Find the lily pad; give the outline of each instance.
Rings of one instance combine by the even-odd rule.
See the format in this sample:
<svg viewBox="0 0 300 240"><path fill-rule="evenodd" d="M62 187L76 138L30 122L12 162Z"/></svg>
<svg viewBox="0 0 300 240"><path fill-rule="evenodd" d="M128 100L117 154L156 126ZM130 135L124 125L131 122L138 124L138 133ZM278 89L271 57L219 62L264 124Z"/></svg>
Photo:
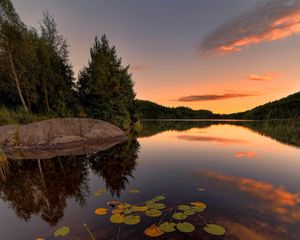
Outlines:
<svg viewBox="0 0 300 240"><path fill-rule="evenodd" d="M103 208L98 208L95 210L95 214L99 215L103 215L107 214L108 210L109 209Z"/></svg>
<svg viewBox="0 0 300 240"><path fill-rule="evenodd" d="M133 210L129 209L125 209L123 213L123 214L128 215L132 214L133 212Z"/></svg>
<svg viewBox="0 0 300 240"><path fill-rule="evenodd" d="M182 222L184 223L178 223L176 226L177 229L182 232L187 233L193 232L195 229L194 225L190 223L186 222Z"/></svg>
<svg viewBox="0 0 300 240"><path fill-rule="evenodd" d="M194 215L195 213L195 212L192 208L188 210L185 210L183 213L188 216Z"/></svg>
<svg viewBox="0 0 300 240"><path fill-rule="evenodd" d="M123 203L118 205L117 204L117 208L122 209L127 209L131 207L132 205L131 204Z"/></svg>
<svg viewBox="0 0 300 240"><path fill-rule="evenodd" d="M140 190L136 189L130 189L129 192L135 194L141 193L140 192Z"/></svg>
<svg viewBox="0 0 300 240"><path fill-rule="evenodd" d="M147 216L152 217L157 217L162 215L162 212L160 210L156 209L149 209L151 210L147 210L145 213Z"/></svg>
<svg viewBox="0 0 300 240"><path fill-rule="evenodd" d="M152 199L155 201L160 201L165 199L166 197L163 195L159 195L155 197Z"/></svg>
<svg viewBox="0 0 300 240"><path fill-rule="evenodd" d="M117 223L118 224L123 223L124 219L124 216L120 214L115 214L110 217L110 221L113 223Z"/></svg>
<svg viewBox="0 0 300 240"><path fill-rule="evenodd" d="M201 202L191 202L191 205L205 209L207 207L205 203Z"/></svg>
<svg viewBox="0 0 300 240"><path fill-rule="evenodd" d="M148 207L146 206L132 206L131 210L137 212L144 212L148 210Z"/></svg>
<svg viewBox="0 0 300 240"><path fill-rule="evenodd" d="M150 237L157 237L163 235L164 233L159 227L154 224L152 225L146 229L145 228L144 234Z"/></svg>
<svg viewBox="0 0 300 240"><path fill-rule="evenodd" d="M61 237L65 236L70 232L70 228L67 226L63 226L65 227L62 227L58 229L54 232L54 236L57 237Z"/></svg>
<svg viewBox="0 0 300 240"><path fill-rule="evenodd" d="M203 228L204 230L205 231L210 234L219 236L224 235L226 231L222 226L214 224L208 224Z"/></svg>
<svg viewBox="0 0 300 240"><path fill-rule="evenodd" d="M104 194L107 190L105 189L99 189L93 194L96 198L96 196L100 196Z"/></svg>
<svg viewBox="0 0 300 240"><path fill-rule="evenodd" d="M175 227L176 225L176 223L169 222L165 222L161 224L160 224L159 228L164 232L167 232L168 233L176 231Z"/></svg>
<svg viewBox="0 0 300 240"><path fill-rule="evenodd" d="M157 210L161 210L166 208L166 205L162 203L150 203L146 205L148 208L157 209Z"/></svg>
<svg viewBox="0 0 300 240"><path fill-rule="evenodd" d="M185 205L180 205L179 204L178 209L182 211L189 210L191 209L191 206Z"/></svg>
<svg viewBox="0 0 300 240"><path fill-rule="evenodd" d="M196 212L202 212L206 209L201 207L195 206L193 206L191 209Z"/></svg>
<svg viewBox="0 0 300 240"><path fill-rule="evenodd" d="M128 215L129 216L125 216L124 219L123 223L129 225L133 225L138 224L141 220L140 221L140 216Z"/></svg>
<svg viewBox="0 0 300 240"><path fill-rule="evenodd" d="M185 214L181 212L178 212L173 214L173 218L177 220L183 220L187 218L187 214L186 216Z"/></svg>
<svg viewBox="0 0 300 240"><path fill-rule="evenodd" d="M124 210L122 209L117 209L119 208L112 210L112 214L120 214L124 212Z"/></svg>

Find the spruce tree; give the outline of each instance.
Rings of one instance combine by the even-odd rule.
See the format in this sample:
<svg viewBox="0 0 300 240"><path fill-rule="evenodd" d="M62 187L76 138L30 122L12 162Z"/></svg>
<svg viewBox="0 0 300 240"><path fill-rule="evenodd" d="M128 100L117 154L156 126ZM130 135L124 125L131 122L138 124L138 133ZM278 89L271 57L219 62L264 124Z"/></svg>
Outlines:
<svg viewBox="0 0 300 240"><path fill-rule="evenodd" d="M80 101L88 116L104 120L109 121L125 129L129 129L131 124L135 123L134 102L135 94L133 88L133 82L131 78L131 74L128 72L129 66L123 67L121 63L121 58L117 57L115 46L110 46L106 35L103 35L100 40L96 37L93 45L90 51L90 60L87 66L80 71L79 77L78 92Z"/></svg>

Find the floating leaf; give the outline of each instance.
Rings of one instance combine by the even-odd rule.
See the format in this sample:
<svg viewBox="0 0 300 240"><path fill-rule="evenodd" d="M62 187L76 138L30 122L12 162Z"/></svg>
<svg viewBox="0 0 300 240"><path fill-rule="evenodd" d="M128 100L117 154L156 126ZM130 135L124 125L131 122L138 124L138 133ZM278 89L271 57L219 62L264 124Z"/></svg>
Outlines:
<svg viewBox="0 0 300 240"><path fill-rule="evenodd" d="M94 194L94 196L100 196L104 194L107 190L105 189L98 189Z"/></svg>
<svg viewBox="0 0 300 240"><path fill-rule="evenodd" d="M120 214L115 214L110 217L110 221L113 223L118 223L116 224L123 223L124 219L124 216Z"/></svg>
<svg viewBox="0 0 300 240"><path fill-rule="evenodd" d="M107 214L108 210L109 209L103 208L98 208L95 210L95 214L99 215L103 215Z"/></svg>
<svg viewBox="0 0 300 240"><path fill-rule="evenodd" d="M195 213L195 212L192 208L188 210L185 210L183 213L188 216L196 214Z"/></svg>
<svg viewBox="0 0 300 240"><path fill-rule="evenodd" d="M129 209L125 209L123 213L123 214L128 215L132 214L133 212L133 210Z"/></svg>
<svg viewBox="0 0 300 240"><path fill-rule="evenodd" d="M151 203L147 204L148 209L149 208L161 210L166 208L166 205L162 203Z"/></svg>
<svg viewBox="0 0 300 240"><path fill-rule="evenodd" d="M201 202L191 202L191 205L201 208L205 209L207 207L205 203Z"/></svg>
<svg viewBox="0 0 300 240"><path fill-rule="evenodd" d="M194 225L190 223L186 222L182 222L184 223L178 223L176 226L177 229L182 232L187 233L193 232L195 229Z"/></svg>
<svg viewBox="0 0 300 240"><path fill-rule="evenodd" d="M151 210L147 210L145 213L147 216L152 217L157 217L162 215L161 211L157 209L149 209Z"/></svg>
<svg viewBox="0 0 300 240"><path fill-rule="evenodd" d="M159 227L154 224L152 225L146 229L145 229L144 233L146 233L144 234L150 237L157 237L163 235L164 233Z"/></svg>
<svg viewBox="0 0 300 240"><path fill-rule="evenodd" d="M134 225L140 222L141 220L140 221L140 216L128 215L130 216L125 216L124 219L123 223L129 225Z"/></svg>
<svg viewBox="0 0 300 240"><path fill-rule="evenodd" d="M129 192L135 194L141 193L140 192L140 190L136 189L130 189Z"/></svg>
<svg viewBox="0 0 300 240"><path fill-rule="evenodd" d="M34 240L46 240L44 238L40 237L39 237Z"/></svg>
<svg viewBox="0 0 300 240"><path fill-rule="evenodd" d="M180 212L176 213L174 213L173 216L174 219L179 220L183 220L187 218L187 217L184 213Z"/></svg>
<svg viewBox="0 0 300 240"><path fill-rule="evenodd" d="M203 188L197 188L197 191L202 192L206 190Z"/></svg>
<svg viewBox="0 0 300 240"><path fill-rule="evenodd" d="M152 199L155 201L160 201L165 199L166 197L163 195L159 195L155 197Z"/></svg>
<svg viewBox="0 0 300 240"><path fill-rule="evenodd" d="M123 213L124 210L122 209L114 209L113 211L112 209L112 214L119 214Z"/></svg>
<svg viewBox="0 0 300 240"><path fill-rule="evenodd" d="M122 209L127 209L131 207L133 205L130 204L125 203L117 205L117 208Z"/></svg>
<svg viewBox="0 0 300 240"><path fill-rule="evenodd" d="M189 210L191 209L191 206L185 205L180 205L179 204L178 209L182 211Z"/></svg>
<svg viewBox="0 0 300 240"><path fill-rule="evenodd" d="M58 229L54 232L54 236L57 237L62 237L66 235L70 232L70 228L66 226L65 226L63 227L62 227Z"/></svg>
<svg viewBox="0 0 300 240"><path fill-rule="evenodd" d="M146 206L132 206L131 210L137 212L144 212L148 210L148 207Z"/></svg>
<svg viewBox="0 0 300 240"><path fill-rule="evenodd" d="M191 209L196 212L202 212L206 209L201 207L195 206L193 206Z"/></svg>
<svg viewBox="0 0 300 240"><path fill-rule="evenodd" d="M208 224L203 228L204 230L205 231L210 234L220 236L220 235L224 235L226 231L225 230L222 226L214 224Z"/></svg>
<svg viewBox="0 0 300 240"><path fill-rule="evenodd" d="M163 232L167 232L168 233L176 231L175 227L176 225L176 223L166 222L162 223L159 227Z"/></svg>

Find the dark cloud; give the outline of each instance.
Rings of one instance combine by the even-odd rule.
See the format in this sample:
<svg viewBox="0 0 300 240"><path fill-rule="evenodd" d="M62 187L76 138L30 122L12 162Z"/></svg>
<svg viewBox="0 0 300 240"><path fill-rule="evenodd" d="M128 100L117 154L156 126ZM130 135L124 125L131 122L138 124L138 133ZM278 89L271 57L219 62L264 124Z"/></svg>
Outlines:
<svg viewBox="0 0 300 240"><path fill-rule="evenodd" d="M207 101L224 100L234 98L241 98L246 97L259 96L259 94L255 93L243 93L234 92L230 93L218 94L200 95L193 95L180 97L180 98L175 101L186 102L192 102L203 101Z"/></svg>
<svg viewBox="0 0 300 240"><path fill-rule="evenodd" d="M246 46L263 42L273 41L287 37L300 32L300 0L265 0L249 11L239 16L232 19L219 27L214 31L205 37L200 46L201 52L220 52L222 53L239 51Z"/></svg>

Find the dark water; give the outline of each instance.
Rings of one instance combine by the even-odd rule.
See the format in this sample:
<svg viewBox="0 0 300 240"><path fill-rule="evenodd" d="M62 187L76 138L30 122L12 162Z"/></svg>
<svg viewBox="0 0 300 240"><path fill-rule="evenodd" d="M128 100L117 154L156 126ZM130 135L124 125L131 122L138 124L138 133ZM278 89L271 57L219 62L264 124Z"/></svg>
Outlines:
<svg viewBox="0 0 300 240"><path fill-rule="evenodd" d="M200 201L207 204L206 210L201 213L201 219L197 214L186 219L195 225L196 231L188 234L176 232L162 235L156 239L198 239L275 240L279 239L300 240L300 122L285 121L263 122L220 122L170 121L168 122L144 122L142 131L139 137L118 145L108 150L85 156L67 156L44 160L15 160L1 161L0 177L0 239L6 240L43 238L48 239L90 239L82 223L86 223L96 239L148 239L143 233L145 228L160 221L162 217L150 218L141 214L142 223L132 226L114 224L109 222L109 214L100 217L94 213L96 208L107 207L106 202L113 200L135 204L140 204L159 194L165 194L166 198L163 202L168 206L175 207L179 204L188 204L194 201ZM204 222L222 225L226 230L225 235L216 237L203 231ZM61 238L54 237L53 232L63 226L69 226L71 230L67 237ZM94 196L95 191L103 188L109 190L101 196ZM139 189L140 193L130 193L129 189ZM164 220L170 218L170 214L165 210ZM201 187L205 191L197 191Z"/></svg>

